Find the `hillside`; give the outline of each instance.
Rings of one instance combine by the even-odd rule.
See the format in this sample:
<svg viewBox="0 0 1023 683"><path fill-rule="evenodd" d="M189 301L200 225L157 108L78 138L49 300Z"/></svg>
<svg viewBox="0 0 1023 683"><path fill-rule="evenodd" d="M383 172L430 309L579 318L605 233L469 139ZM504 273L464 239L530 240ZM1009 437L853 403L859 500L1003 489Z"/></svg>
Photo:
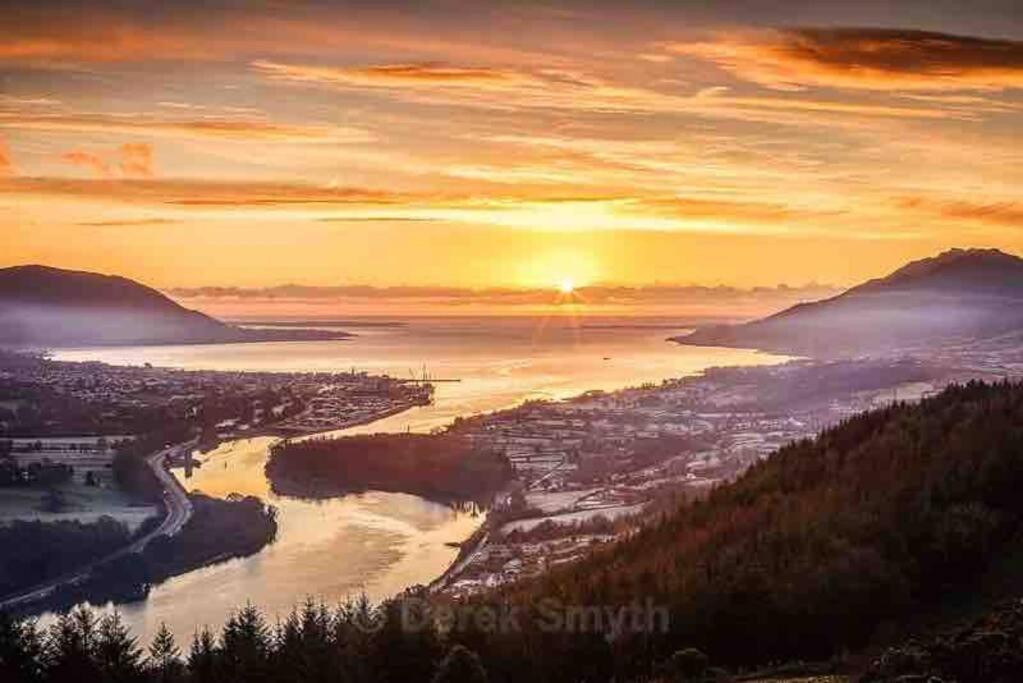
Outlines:
<svg viewBox="0 0 1023 683"><path fill-rule="evenodd" d="M707 500L687 506L631 538L574 565L509 590L503 598L519 605L537 605L550 598L567 605L623 606L648 600L671 610L668 633L630 633L615 640L612 648L578 638L546 636L542 641L493 642L478 651L486 658L506 648L532 648L527 657L546 659L555 653L577 662L603 661L632 676L643 673L641 662L661 661L680 648L697 647L716 664L735 667L789 660L823 659L893 639L931 612L981 599L998 567L1023 547L1023 410L1023 384L970 384L951 388L917 405L902 404L859 415L813 439L788 445L735 481L714 491ZM1009 594L1021 586L1018 570L1013 581L1002 587Z"/></svg>
<svg viewBox="0 0 1023 683"><path fill-rule="evenodd" d="M674 340L684 344L757 348L771 351L824 356L884 352L992 337L1023 329L1023 259L996 250L954 249L934 257L912 262L887 276L861 284L835 297L816 302L800 304L766 318L741 325L708 327Z"/></svg>
<svg viewBox="0 0 1023 683"><path fill-rule="evenodd" d="M186 309L159 292L126 278L33 265L0 269L0 344L21 346L52 347L79 345L248 342L271 340L335 339L348 336L342 332L299 330L249 330L226 324L197 311Z"/></svg>

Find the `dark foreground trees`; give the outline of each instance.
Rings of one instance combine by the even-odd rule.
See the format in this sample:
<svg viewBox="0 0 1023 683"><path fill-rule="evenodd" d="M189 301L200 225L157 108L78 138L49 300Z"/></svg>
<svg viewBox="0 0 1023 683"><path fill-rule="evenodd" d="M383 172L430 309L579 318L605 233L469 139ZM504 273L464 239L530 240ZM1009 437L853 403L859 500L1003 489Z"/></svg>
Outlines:
<svg viewBox="0 0 1023 683"><path fill-rule="evenodd" d="M115 613L100 617L92 610L80 608L65 615L47 629L40 629L32 621L16 621L0 615L0 681L7 683L171 683L256 682L388 683L430 682L487 683L486 673L477 656L462 646L444 647L436 630L429 626L412 632L402 628L400 611L389 605L375 607L360 599L332 609L311 602L272 626L255 607L245 606L229 619L217 637L207 629L196 632L188 652L183 656L171 634L162 626L145 653Z"/></svg>

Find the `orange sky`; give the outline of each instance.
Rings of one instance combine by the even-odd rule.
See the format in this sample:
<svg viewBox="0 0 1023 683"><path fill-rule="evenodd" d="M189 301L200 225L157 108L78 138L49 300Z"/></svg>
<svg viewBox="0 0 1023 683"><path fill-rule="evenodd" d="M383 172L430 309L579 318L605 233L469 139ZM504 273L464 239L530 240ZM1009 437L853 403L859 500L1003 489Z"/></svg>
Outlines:
<svg viewBox="0 0 1023 683"><path fill-rule="evenodd" d="M31 262L124 274L157 286L312 284L449 285L464 287L554 287L566 277L577 283L774 285L819 282L850 284L951 246L993 246L1023 252L1023 92L1023 26L1013 3L807 3L764 2L602 4L484 3L138 3L116 10L86 3L18 3L0 19L0 266Z"/></svg>

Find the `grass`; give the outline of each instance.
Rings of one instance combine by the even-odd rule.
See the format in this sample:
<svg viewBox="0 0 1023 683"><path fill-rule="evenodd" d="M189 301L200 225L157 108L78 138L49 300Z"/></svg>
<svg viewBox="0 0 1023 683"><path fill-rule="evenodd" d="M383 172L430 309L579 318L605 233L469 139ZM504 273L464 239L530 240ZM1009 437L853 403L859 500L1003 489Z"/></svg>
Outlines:
<svg viewBox="0 0 1023 683"><path fill-rule="evenodd" d="M77 520L88 523L106 515L124 523L132 530L136 529L145 519L159 513L154 506L139 505L124 493L109 485L90 487L76 481L58 487L66 503L65 508L59 512L47 512L42 509L42 502L46 491L38 488L5 488L0 496L0 525L18 520L52 522L64 520Z"/></svg>

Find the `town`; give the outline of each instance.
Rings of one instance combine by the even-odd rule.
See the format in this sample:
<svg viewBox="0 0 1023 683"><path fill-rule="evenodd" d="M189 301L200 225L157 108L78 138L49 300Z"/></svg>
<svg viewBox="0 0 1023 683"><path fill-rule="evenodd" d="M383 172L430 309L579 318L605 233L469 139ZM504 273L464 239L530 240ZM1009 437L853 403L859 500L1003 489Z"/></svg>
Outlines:
<svg viewBox="0 0 1023 683"><path fill-rule="evenodd" d="M496 500L485 525L463 546L459 559L431 588L453 596L469 595L571 562L677 505L681 500L700 497L784 445L808 437L855 414L896 401L915 400L937 392L950 382L1023 375L1023 364L1016 350L963 350L935 356L910 356L834 361L795 361L777 366L711 369L702 375L609 393L593 392L562 402L532 402L511 410L458 421L450 430L467 435L481 449L503 453L514 467L515 480Z"/></svg>
<svg viewBox="0 0 1023 683"><path fill-rule="evenodd" d="M345 428L432 401L432 385L355 372L329 373L221 372L51 361L41 356L2 352L0 356L0 484L6 491L0 503L0 525L18 520L94 522L107 515L134 531L160 512L152 501L141 500L118 481L117 456L143 435L152 440L154 453L173 443L188 443L205 450L224 439L261 434L290 436ZM169 449L156 470L179 461L191 462L192 448Z"/></svg>

